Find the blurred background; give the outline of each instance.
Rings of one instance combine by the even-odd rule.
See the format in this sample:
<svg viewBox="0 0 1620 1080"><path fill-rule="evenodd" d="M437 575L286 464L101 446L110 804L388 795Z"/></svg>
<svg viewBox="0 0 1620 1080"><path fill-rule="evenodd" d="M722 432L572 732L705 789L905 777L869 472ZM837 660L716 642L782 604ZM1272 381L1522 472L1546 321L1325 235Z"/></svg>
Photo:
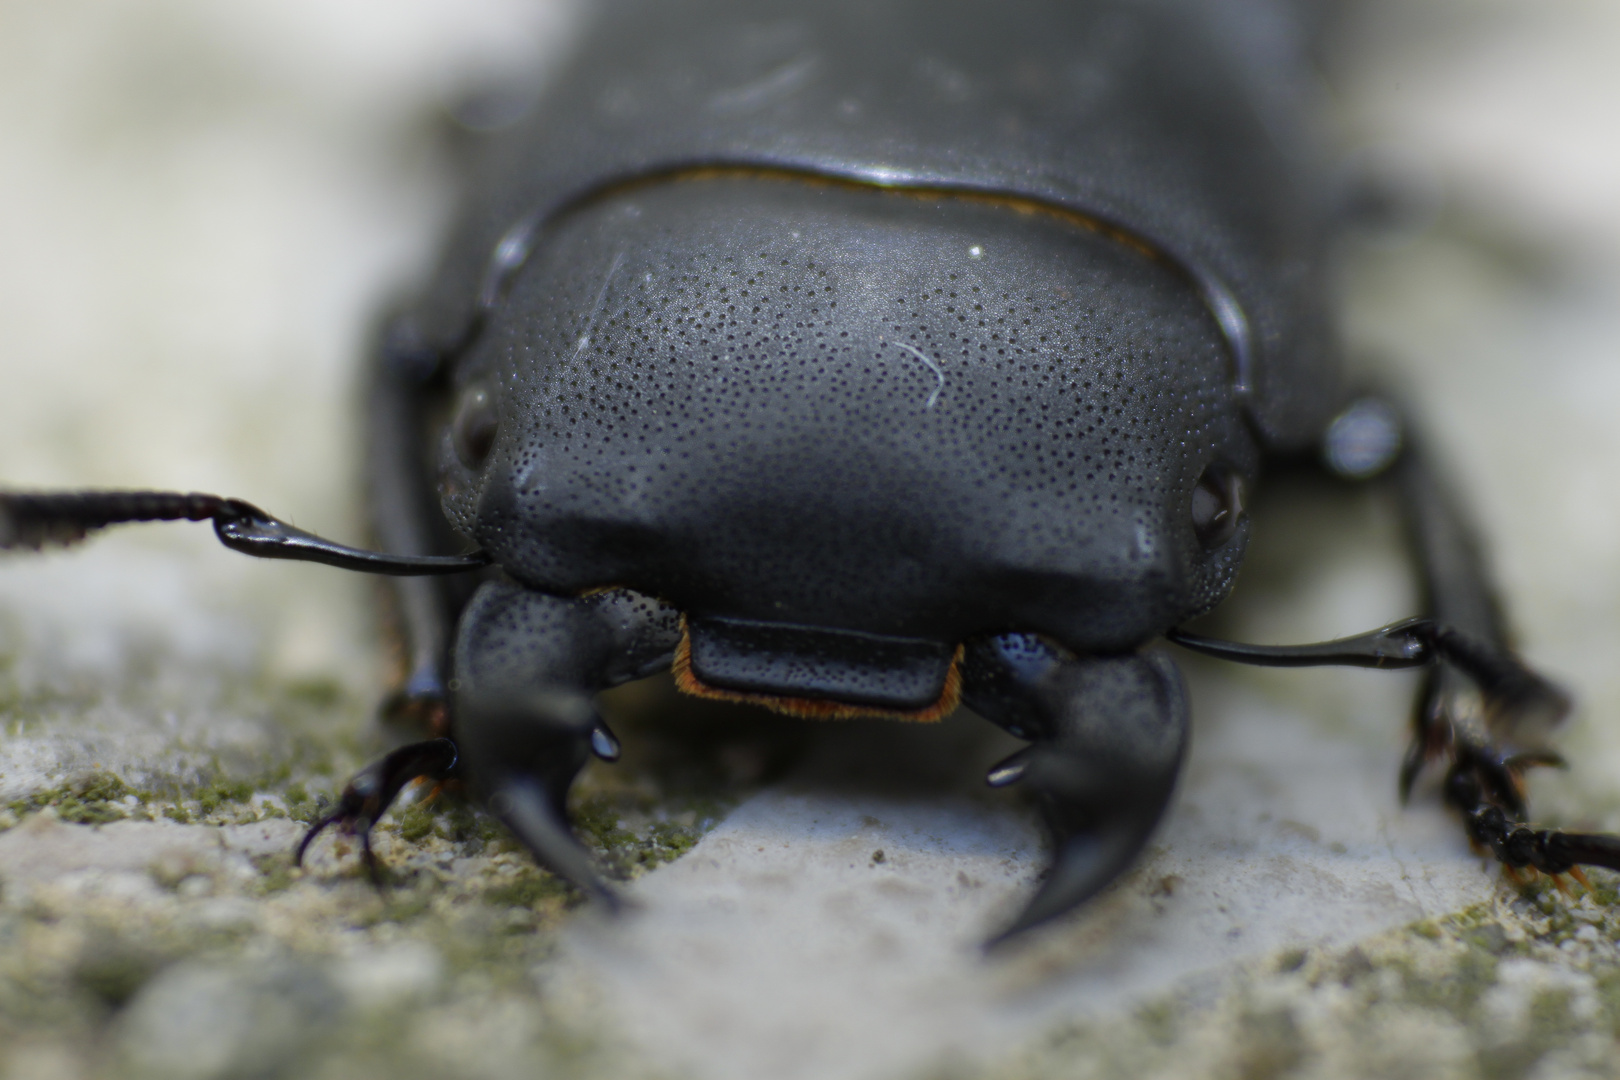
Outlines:
<svg viewBox="0 0 1620 1080"><path fill-rule="evenodd" d="M573 8L545 0L317 3L101 2L57 4L8 1L0 5L0 375L0 474L7 485L160 487L236 492L316 531L359 541L356 412L360 359L379 308L414 285L430 267L455 197L447 108L491 84L532 76L567 40ZM352 610L370 596L367 584L328 574L255 575L216 556L205 530L159 526L111 538L163 581L147 589L126 574L96 581L94 606L123 609L142 593L154 612L153 634L170 635L165 609L196 603L215 611L253 606L254 645L284 670L371 683L365 623ZM39 588L66 593L98 573L102 552L91 553ZM106 622L91 611L74 612L76 626Z"/></svg>

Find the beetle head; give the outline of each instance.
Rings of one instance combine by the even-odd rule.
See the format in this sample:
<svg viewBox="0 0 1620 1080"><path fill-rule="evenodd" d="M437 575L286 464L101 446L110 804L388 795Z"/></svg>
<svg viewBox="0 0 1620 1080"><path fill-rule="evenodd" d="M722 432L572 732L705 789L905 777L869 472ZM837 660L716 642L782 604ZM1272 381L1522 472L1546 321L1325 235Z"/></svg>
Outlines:
<svg viewBox="0 0 1620 1080"><path fill-rule="evenodd" d="M459 392L441 455L447 513L517 579L560 594L625 584L697 613L954 640L1001 628L1042 631L1086 651L1129 648L1215 603L1230 587L1246 537L1242 493L1258 457L1232 388L1223 336L1193 287L1152 255L1073 218L977 196L888 191L774 176L710 174L607 196L552 224L458 370Z"/></svg>

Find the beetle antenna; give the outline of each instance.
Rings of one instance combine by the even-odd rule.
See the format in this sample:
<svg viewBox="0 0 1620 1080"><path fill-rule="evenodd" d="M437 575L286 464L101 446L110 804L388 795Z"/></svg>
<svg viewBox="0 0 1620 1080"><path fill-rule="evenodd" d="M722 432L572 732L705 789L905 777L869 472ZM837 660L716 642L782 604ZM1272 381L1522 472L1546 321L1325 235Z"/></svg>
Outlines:
<svg viewBox="0 0 1620 1080"><path fill-rule="evenodd" d="M1167 640L1190 650L1230 661L1259 666L1295 667L1318 666L1348 666L1395 669L1427 665L1433 658L1434 622L1424 618L1411 618L1362 634L1322 643L1274 646L1233 642L1191 634L1177 628L1165 633Z"/></svg>
<svg viewBox="0 0 1620 1080"><path fill-rule="evenodd" d="M388 554L345 546L305 532L268 514L245 501L206 494L146 491L78 491L70 492L0 492L0 549L19 548L38 549L48 544L75 544L97 529L122 523L178 520L211 521L223 545L254 557L314 562L360 572L400 576L453 574L480 569L493 561L483 550L456 556L413 556Z"/></svg>
<svg viewBox="0 0 1620 1080"><path fill-rule="evenodd" d="M1567 693L1532 670L1511 653L1443 623L1422 617L1403 620L1364 634L1316 644L1272 646L1233 642L1199 636L1175 628L1166 633L1167 640L1196 652L1239 663L1275 667L1344 666L1395 669L1426 666L1436 661L1447 662L1470 677L1485 695L1487 707L1496 714L1523 722L1533 719L1548 727L1562 719L1572 706Z"/></svg>

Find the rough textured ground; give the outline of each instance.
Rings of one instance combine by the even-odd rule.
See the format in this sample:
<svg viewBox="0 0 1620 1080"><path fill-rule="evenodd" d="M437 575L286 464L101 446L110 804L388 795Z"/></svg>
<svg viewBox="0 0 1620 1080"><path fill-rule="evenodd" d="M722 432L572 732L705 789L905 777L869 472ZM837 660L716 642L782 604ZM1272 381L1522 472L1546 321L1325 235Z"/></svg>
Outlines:
<svg viewBox="0 0 1620 1080"><path fill-rule="evenodd" d="M1086 912L989 958L976 946L1027 894L1044 856L1028 810L977 781L1008 743L965 714L937 727L818 725L679 704L665 685L626 688L610 702L628 758L588 774L576 806L588 841L637 902L629 918L607 921L529 863L494 827L455 802L406 808L379 831L389 888L372 890L342 842L322 841L304 872L288 856L299 831L379 743L368 718L388 668L370 620L370 585L321 568L254 563L219 549L203 529L165 526L112 534L73 551L0 560L0 1077L702 1076L707 1077L1551 1077L1620 1074L1620 917L1611 876L1592 895L1508 889L1468 849L1428 788L1404 811L1392 794L1411 680L1368 673L1242 671L1186 659L1197 714L1193 755L1176 809L1141 866ZM369 314L425 264L449 198L444 146L424 117L476 77L566 41L569 11L506 0L211 3L200 0L0 0L0 483L155 485L239 494L328 535L356 538L353 377ZM1545 821L1620 830L1620 424L1620 139L1620 14L1601 0L1372 3L1334 93L1346 136L1446 195L1422 230L1352 251L1345 320L1365 366L1409 388L1487 527L1527 654L1576 690L1582 703L1564 738L1574 769L1537 778L1532 792ZM1391 519L1376 502L1291 482L1259 507L1258 543L1220 631L1259 640L1299 640L1364 629L1411 608Z"/></svg>

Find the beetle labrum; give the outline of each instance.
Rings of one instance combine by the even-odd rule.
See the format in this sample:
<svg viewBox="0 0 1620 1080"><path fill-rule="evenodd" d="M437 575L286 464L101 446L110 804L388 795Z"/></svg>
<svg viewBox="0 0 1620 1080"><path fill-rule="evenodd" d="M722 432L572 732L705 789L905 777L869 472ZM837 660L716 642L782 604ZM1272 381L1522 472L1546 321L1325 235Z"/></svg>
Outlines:
<svg viewBox="0 0 1620 1080"><path fill-rule="evenodd" d="M1246 663L1428 667L1401 789L1428 763L1445 765L1444 797L1506 866L1562 873L1584 864L1620 869L1620 839L1530 828L1519 774L1554 757L1533 736L1568 708L1564 695L1514 658L1470 530L1395 407L1346 390L1328 324L1324 264L1337 219L1305 132L1302 14L1264 0L1222 6L1174 0L922 4L916 0L688 0L608 6L531 116L489 145L463 219L429 292L388 324L372 368L369 410L372 527L385 554L346 548L295 530L241 500L157 492L0 493L0 546L69 542L118 521L206 519L235 550L394 576L413 672L388 707L422 716L434 734L364 768L304 843L333 823L363 838L409 781L460 777L545 865L610 904L614 899L567 828L565 795L586 760L619 753L591 702L596 691L672 667L681 690L809 715L935 720L961 703L1030 745L989 772L992 785L1021 784L1039 803L1053 843L1053 868L1009 935L1059 915L1096 893L1130 865L1168 805L1186 744L1190 712L1180 677L1156 639ZM1238 646L1178 630L1228 594L1250 535L1244 504L1265 462L1316 449L1337 475L1388 485L1406 512L1427 594L1427 615L1343 641L1296 647Z"/></svg>

